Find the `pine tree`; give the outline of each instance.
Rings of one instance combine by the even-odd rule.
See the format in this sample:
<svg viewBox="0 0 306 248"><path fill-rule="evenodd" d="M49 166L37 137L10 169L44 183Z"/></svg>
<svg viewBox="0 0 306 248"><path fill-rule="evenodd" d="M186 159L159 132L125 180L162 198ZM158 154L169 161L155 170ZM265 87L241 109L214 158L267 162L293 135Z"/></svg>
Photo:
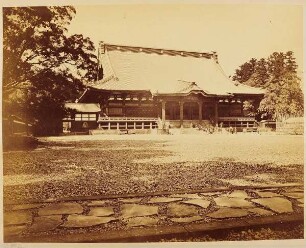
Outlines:
<svg viewBox="0 0 306 248"><path fill-rule="evenodd" d="M279 52L281 53L275 52L266 59L262 58L258 60L253 59L240 66L236 71L236 73L233 77L233 79L245 84L256 87L260 87L266 90L266 93L263 100L262 100L258 111L262 118L269 119L282 120L294 116L302 116L304 104L303 99L303 93L301 87L301 80L297 75L297 65L292 50L285 53ZM249 109L251 108L251 104L249 102L245 107ZM253 65L251 61L256 62Z"/></svg>

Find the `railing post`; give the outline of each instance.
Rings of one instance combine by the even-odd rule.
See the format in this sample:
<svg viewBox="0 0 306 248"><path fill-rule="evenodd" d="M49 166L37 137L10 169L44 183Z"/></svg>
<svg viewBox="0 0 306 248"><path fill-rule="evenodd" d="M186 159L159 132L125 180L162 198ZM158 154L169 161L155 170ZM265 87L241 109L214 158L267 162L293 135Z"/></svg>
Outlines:
<svg viewBox="0 0 306 248"><path fill-rule="evenodd" d="M202 120L202 103L203 105L202 101L200 101L198 102L199 108L199 121L201 124Z"/></svg>
<svg viewBox="0 0 306 248"><path fill-rule="evenodd" d="M164 124L166 117L166 110L165 112L166 102L164 101L162 101L162 121Z"/></svg>
<svg viewBox="0 0 306 248"><path fill-rule="evenodd" d="M217 126L218 122L218 117L219 119L218 112L218 103L219 103L218 99L216 99L215 104L215 123Z"/></svg>

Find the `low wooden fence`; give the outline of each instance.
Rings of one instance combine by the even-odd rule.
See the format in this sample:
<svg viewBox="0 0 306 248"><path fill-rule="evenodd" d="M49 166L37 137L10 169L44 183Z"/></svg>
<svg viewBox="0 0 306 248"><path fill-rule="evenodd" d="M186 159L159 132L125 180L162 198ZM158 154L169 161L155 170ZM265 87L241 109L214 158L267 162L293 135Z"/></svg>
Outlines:
<svg viewBox="0 0 306 248"><path fill-rule="evenodd" d="M32 126L31 124L28 124L24 122L19 119L13 117L11 118L4 118L3 121L3 134L6 135L14 135L18 134L23 135L30 135L33 133Z"/></svg>
<svg viewBox="0 0 306 248"><path fill-rule="evenodd" d="M276 132L282 134L302 135L304 134L304 118L302 117L298 118L289 118L289 119L282 122L276 122Z"/></svg>
<svg viewBox="0 0 306 248"><path fill-rule="evenodd" d="M3 151L17 150L32 149L38 146L38 140L34 137L31 135L33 134L32 125L24 122L19 119L12 117L8 117L10 118L4 118L2 124L3 122L3 140L2 138L3 145Z"/></svg>

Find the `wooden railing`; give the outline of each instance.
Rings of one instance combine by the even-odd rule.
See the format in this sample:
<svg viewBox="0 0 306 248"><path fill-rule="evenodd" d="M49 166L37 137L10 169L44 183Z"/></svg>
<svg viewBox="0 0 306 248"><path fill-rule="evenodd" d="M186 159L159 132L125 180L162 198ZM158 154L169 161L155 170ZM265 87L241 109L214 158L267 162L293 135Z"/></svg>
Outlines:
<svg viewBox="0 0 306 248"><path fill-rule="evenodd" d="M158 120L157 118L149 117L101 117L101 115L98 119L98 122L144 122L142 121L154 122Z"/></svg>
<svg viewBox="0 0 306 248"><path fill-rule="evenodd" d="M255 118L253 117L219 117L218 120L221 121L251 121L249 122L255 121Z"/></svg>
<svg viewBox="0 0 306 248"><path fill-rule="evenodd" d="M101 117L101 115L97 121L99 125L99 129L109 129L107 130L114 129L120 130L137 129L153 129L157 128L157 126L158 118L148 117Z"/></svg>

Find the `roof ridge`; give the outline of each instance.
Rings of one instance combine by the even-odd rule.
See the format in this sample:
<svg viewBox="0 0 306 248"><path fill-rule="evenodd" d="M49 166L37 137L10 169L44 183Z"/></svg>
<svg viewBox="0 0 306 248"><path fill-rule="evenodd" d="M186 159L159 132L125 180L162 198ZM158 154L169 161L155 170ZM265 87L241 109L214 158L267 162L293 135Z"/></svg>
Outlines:
<svg viewBox="0 0 306 248"><path fill-rule="evenodd" d="M210 59L214 58L217 59L217 53L214 51L210 52L201 52L193 51L179 50L173 49L155 48L150 47L134 46L130 46L124 45L112 44L101 42L100 41L99 45L102 49L101 50L103 54L107 51L114 51L114 50L126 52L142 53L153 54L164 55L177 56L188 57L203 58Z"/></svg>

